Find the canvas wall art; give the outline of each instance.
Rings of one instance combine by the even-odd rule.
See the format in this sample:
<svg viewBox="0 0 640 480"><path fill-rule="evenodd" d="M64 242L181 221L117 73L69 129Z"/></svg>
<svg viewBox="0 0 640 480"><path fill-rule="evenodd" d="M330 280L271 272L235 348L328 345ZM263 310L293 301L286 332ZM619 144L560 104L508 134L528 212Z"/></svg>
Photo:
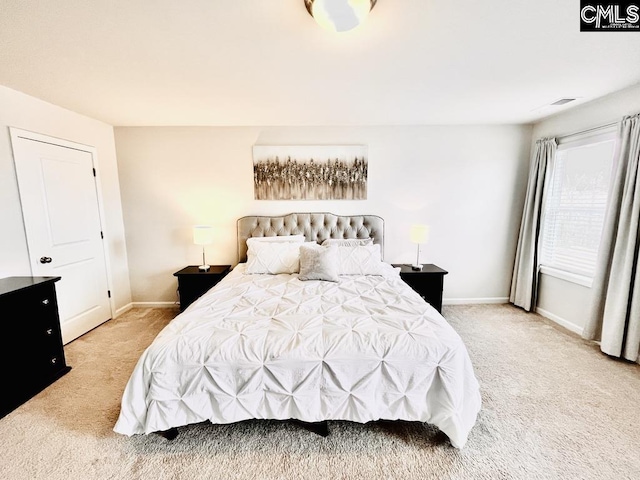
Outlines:
<svg viewBox="0 0 640 480"><path fill-rule="evenodd" d="M359 145L335 146L257 146L253 147L254 193L255 200L363 200L367 198L368 158L366 146Z"/></svg>

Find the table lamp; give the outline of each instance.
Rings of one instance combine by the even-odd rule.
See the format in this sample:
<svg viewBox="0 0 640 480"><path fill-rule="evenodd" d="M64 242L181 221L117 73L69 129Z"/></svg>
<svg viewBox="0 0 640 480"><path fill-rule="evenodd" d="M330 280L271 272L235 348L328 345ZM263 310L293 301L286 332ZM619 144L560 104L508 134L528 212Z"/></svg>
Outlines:
<svg viewBox="0 0 640 480"><path fill-rule="evenodd" d="M416 224L411 226L410 233L410 241L417 244L417 255L415 264L411 265L412 269L417 271L422 270L422 264L420 264L420 244L423 244L427 242L429 231L429 226L420 224Z"/></svg>
<svg viewBox="0 0 640 480"><path fill-rule="evenodd" d="M193 227L193 240L194 244L198 245L202 245L202 264L198 267L200 271L207 271L210 269L210 265L207 264L205 258L205 246L213 243L213 227L206 225L197 225Z"/></svg>

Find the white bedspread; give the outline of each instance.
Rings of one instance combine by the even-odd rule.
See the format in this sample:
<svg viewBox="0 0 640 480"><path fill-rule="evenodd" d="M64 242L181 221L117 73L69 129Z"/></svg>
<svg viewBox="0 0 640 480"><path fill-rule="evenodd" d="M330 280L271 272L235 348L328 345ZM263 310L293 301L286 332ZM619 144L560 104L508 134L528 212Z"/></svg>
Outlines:
<svg viewBox="0 0 640 480"><path fill-rule="evenodd" d="M298 280L297 275L244 275L244 264L240 264L222 281L168 324L142 355L132 374L124 392L120 415L114 430L122 435L144 434L208 420L214 423L228 423L251 419L297 419L302 421L345 420L363 423L380 419L418 421L435 425L448 436L453 446L463 447L474 424L481 405L479 389L466 348L459 336L441 315L401 280L396 270L386 264L384 276L342 276L339 283Z"/></svg>

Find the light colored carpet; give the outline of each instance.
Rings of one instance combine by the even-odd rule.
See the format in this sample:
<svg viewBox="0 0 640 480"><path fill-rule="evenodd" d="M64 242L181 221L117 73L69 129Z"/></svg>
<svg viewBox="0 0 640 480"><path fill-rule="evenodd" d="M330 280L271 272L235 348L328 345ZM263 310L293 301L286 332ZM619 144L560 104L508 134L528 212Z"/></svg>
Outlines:
<svg viewBox="0 0 640 480"><path fill-rule="evenodd" d="M164 309L135 309L70 343L65 349L71 372L27 403L0 420L0 480L75 479L418 479L640 479L640 366L609 359L594 346L538 316L507 305L445 306L444 314L465 340L481 385L484 407L464 449L456 450L433 428L419 424L386 422L363 425L330 421L330 436L324 439L289 422L253 421L224 426L205 424L183 427L175 440L169 441L157 435L126 437L112 432L124 386L139 355L176 312Z"/></svg>

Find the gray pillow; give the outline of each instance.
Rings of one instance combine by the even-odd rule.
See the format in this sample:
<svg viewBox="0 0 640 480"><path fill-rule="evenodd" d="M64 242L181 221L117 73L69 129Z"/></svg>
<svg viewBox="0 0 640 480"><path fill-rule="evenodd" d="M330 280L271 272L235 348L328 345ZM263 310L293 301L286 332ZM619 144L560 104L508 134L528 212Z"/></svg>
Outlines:
<svg viewBox="0 0 640 480"><path fill-rule="evenodd" d="M331 246L325 246L309 243L305 243L300 246L300 272L297 279L304 281L309 280L318 280L339 282L338 271L339 260L337 247Z"/></svg>

